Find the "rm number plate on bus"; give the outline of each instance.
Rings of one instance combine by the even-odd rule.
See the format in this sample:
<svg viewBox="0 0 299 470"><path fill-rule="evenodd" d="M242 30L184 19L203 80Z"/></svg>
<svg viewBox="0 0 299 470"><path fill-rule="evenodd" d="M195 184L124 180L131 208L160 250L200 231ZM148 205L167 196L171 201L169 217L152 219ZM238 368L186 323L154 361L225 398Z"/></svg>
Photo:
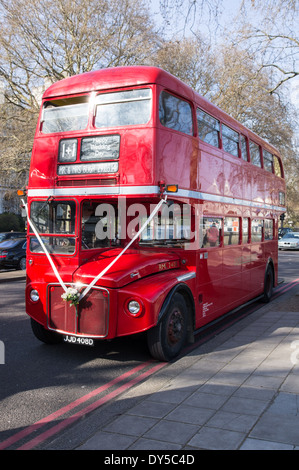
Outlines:
<svg viewBox="0 0 299 470"><path fill-rule="evenodd" d="M94 339L90 338L82 337L78 337L66 335L65 337L64 335L64 341L68 343L83 345L88 346L94 346Z"/></svg>

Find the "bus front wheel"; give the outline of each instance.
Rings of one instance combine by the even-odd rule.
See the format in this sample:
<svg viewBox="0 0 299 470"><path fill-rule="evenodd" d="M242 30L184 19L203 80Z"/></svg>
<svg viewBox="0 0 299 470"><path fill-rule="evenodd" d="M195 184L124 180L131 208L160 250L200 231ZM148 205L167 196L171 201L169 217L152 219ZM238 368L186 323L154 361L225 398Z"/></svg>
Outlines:
<svg viewBox="0 0 299 470"><path fill-rule="evenodd" d="M167 310L159 323L148 331L147 335L148 345L151 355L156 359L163 361L170 361L178 355L186 342L187 336L187 327L188 320L186 304L182 295L176 293L173 297Z"/></svg>
<svg viewBox="0 0 299 470"><path fill-rule="evenodd" d="M61 342L62 340L62 336L54 332L50 331L46 329L40 324L33 319L31 317L31 327L34 334L37 339L47 344L57 344Z"/></svg>

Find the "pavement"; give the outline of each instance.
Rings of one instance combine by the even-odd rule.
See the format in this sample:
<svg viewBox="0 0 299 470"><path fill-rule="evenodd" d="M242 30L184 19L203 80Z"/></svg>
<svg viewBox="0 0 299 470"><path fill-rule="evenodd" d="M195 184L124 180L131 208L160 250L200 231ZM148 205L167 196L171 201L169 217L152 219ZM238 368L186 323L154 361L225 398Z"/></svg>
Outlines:
<svg viewBox="0 0 299 470"><path fill-rule="evenodd" d="M78 438L69 447L78 450L97 450L126 451L126 456L136 450L159 451L182 451L191 453L197 450L299 450L299 284L294 282L294 287L289 291L236 322L233 322L207 341L200 344L180 358L166 365L144 381L116 398L110 406L114 411L105 415L105 409L97 410L106 420L101 419L96 411L78 425ZM9 276L12 280L25 279L24 271L10 271ZM82 442L82 427L90 424L88 419L93 420L93 426L89 428L86 440ZM0 272L0 280L7 278L7 273Z"/></svg>
<svg viewBox="0 0 299 470"><path fill-rule="evenodd" d="M296 285L291 292L273 300L248 316L226 328L218 335L162 369L144 382L129 392L121 395L114 403L115 408L121 410L121 402L132 402L132 406L117 413L95 430L90 438L74 448L78 450L97 450L126 451L126 455L136 450L159 451L174 451L179 450L192 453L196 450L299 450L299 289Z"/></svg>
<svg viewBox="0 0 299 470"><path fill-rule="evenodd" d="M25 280L26 278L26 271L22 270L8 269L0 269L0 283L7 282L13 282L17 280Z"/></svg>

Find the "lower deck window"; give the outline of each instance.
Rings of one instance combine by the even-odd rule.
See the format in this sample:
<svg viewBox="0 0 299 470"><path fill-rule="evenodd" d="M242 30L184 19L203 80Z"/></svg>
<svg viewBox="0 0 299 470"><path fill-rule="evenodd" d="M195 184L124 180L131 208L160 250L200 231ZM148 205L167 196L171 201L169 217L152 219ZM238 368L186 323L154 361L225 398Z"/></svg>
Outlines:
<svg viewBox="0 0 299 470"><path fill-rule="evenodd" d="M245 217L245 218L242 219L242 240L243 244L249 243L250 238L249 235L249 219Z"/></svg>
<svg viewBox="0 0 299 470"><path fill-rule="evenodd" d="M251 223L251 242L260 242L262 241L263 227L263 220L259 219L253 219Z"/></svg>
<svg viewBox="0 0 299 470"><path fill-rule="evenodd" d="M209 217L204 217L202 220L200 230L200 235L201 239L200 246L204 248L209 247L214 247L220 245L220 238L222 222L221 218Z"/></svg>
<svg viewBox="0 0 299 470"><path fill-rule="evenodd" d="M266 219L265 221L264 219L264 239L267 240L273 240L274 236L273 231L274 227L273 220Z"/></svg>
<svg viewBox="0 0 299 470"><path fill-rule="evenodd" d="M179 245L190 240L191 236L191 207L187 205L182 206L171 201L169 201L167 205L163 205L161 212L156 215L147 226L142 233L140 239L140 244L146 244ZM140 227L145 223L149 215L152 211L150 206L148 210L145 209L140 218Z"/></svg>
<svg viewBox="0 0 299 470"><path fill-rule="evenodd" d="M239 244L240 237L239 224L239 218L237 217L225 217L224 220L224 245L235 245Z"/></svg>

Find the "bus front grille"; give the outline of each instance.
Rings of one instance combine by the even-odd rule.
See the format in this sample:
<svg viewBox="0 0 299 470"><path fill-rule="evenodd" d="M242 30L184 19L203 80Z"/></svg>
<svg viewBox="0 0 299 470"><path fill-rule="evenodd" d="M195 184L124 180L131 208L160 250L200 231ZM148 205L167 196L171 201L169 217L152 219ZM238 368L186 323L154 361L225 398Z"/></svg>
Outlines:
<svg viewBox="0 0 299 470"><path fill-rule="evenodd" d="M60 285L52 284L48 286L47 317L47 324L48 328L64 334L103 338L107 336L108 332L109 318L109 293L106 289L95 287L94 286L80 302L78 306L70 306L70 302L65 301L60 297L64 292ZM67 287L75 287L72 285L67 285Z"/></svg>

